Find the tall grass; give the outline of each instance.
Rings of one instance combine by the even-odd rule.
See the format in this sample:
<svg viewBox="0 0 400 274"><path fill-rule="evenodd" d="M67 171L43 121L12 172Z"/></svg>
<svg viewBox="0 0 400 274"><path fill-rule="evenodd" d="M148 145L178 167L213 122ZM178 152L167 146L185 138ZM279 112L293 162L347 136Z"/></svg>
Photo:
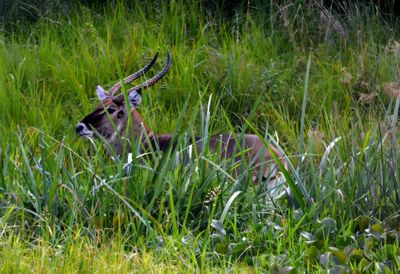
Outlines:
<svg viewBox="0 0 400 274"><path fill-rule="evenodd" d="M0 52L0 231L1 272L25 271L24 264L18 266L13 263L14 258L27 263L41 257L43 261L34 265L35 269L106 269L96 258L99 253L110 266L145 271L149 265L171 272L182 271L188 264L191 271L243 269L289 271L294 268L300 271L319 271L323 269L374 270L399 268L399 201L397 121L399 102L382 92L385 85L398 79L398 35L395 23L386 23L373 7L358 9L356 5L350 5L343 17L328 12L330 23L316 25L319 10L315 7L304 8L289 0L288 5L253 5L231 17L213 17L197 2L173 1L169 3L116 4L100 11L76 6L69 18L47 16L32 25L2 34ZM95 85L100 84L106 87L141 67L158 51L162 60L155 65L155 71L163 65L167 50L171 50L173 63L167 76L159 86L145 92L140 112L149 126L157 133L176 132L177 147L163 154L140 155L135 149L131 163L125 158L111 160L101 143L76 138L74 131L76 122L95 107ZM262 182L255 186L251 181L251 163L240 162L241 178L232 177L233 163L207 151L191 159L176 160L188 146L188 137L227 132L257 133L268 143L274 143L284 152L290 164L284 188L268 189Z"/></svg>

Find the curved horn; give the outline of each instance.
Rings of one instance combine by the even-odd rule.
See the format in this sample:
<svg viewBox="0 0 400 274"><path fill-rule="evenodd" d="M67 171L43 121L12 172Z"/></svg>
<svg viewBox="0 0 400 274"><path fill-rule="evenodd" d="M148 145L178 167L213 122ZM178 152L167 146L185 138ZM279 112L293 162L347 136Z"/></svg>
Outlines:
<svg viewBox="0 0 400 274"><path fill-rule="evenodd" d="M129 94L132 92L137 91L135 92L141 93L141 91L156 84L159 80L163 78L168 71L170 67L171 63L171 56L169 51L168 54L167 63L163 69L163 70L153 77L145 82L130 89L126 92Z"/></svg>
<svg viewBox="0 0 400 274"><path fill-rule="evenodd" d="M145 74L153 65L157 59L158 55L158 51L156 54L150 62L144 67L140 70L130 75L123 80L124 84L128 84L137 79L141 76ZM122 83L121 82L117 82L110 90L109 89L108 96L113 97L116 92L121 89L122 85Z"/></svg>

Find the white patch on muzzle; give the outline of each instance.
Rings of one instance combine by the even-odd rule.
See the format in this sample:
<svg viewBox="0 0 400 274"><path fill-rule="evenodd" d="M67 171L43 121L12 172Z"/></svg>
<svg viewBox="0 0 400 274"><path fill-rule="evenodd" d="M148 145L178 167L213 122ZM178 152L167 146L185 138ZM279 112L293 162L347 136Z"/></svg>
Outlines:
<svg viewBox="0 0 400 274"><path fill-rule="evenodd" d="M83 137L92 137L93 135L93 131L89 129L86 125L86 124L79 122L77 125L76 129L76 133Z"/></svg>

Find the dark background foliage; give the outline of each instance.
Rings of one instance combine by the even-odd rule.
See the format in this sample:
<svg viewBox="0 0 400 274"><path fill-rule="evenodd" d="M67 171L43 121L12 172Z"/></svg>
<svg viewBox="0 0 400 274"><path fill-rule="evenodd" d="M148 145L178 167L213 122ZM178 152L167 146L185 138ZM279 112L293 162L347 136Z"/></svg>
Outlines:
<svg viewBox="0 0 400 274"><path fill-rule="evenodd" d="M15 26L27 23L34 23L41 18L51 15L59 15L69 17L73 8L77 3L82 4L94 9L102 9L108 5L115 6L118 1L114 0L91 0L80 1L74 0L70 1L54 0L2 0L0 3L0 23L7 28L13 29ZM227 1L223 0L219 1L215 0L199 0L200 4L209 12L219 16L231 17L238 13L246 12L249 9L254 9L267 8L272 3L269 1L249 1L239 0ZM276 5L284 3L298 5L307 6L317 5L336 12L341 13L345 12L348 3L355 1L312 0L295 0L277 1ZM359 1L360 7L364 6L375 5L380 10L383 15L389 18L398 20L400 13L400 1L392 0L388 0L384 1L380 0L363 0ZM139 3L145 5L149 3L147 0L138 1L130 0L126 1L127 6L135 5Z"/></svg>

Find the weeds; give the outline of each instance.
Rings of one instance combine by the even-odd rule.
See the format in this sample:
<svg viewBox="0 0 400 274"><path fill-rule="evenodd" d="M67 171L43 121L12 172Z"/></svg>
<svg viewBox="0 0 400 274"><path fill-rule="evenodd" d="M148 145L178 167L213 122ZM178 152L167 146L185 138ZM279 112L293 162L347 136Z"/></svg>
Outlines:
<svg viewBox="0 0 400 274"><path fill-rule="evenodd" d="M116 4L102 12L76 6L68 18L41 19L36 23L10 33L3 33L0 40L0 220L0 252L1 272L29 271L32 261L34 270L66 269L81 272L114 268L123 271L146 271L155 267L159 272L200 271L317 271L397 271L399 267L399 201L397 123L399 102L398 93L398 35L395 22L387 22L371 7L363 9L350 5L343 17L317 6L301 8L296 1L287 1L287 5L249 6L232 17L212 18L202 6L175 1L171 3ZM154 151L144 155L133 149L131 156L111 159L106 153L103 142L78 139L74 133L76 122L93 108L94 89L98 83L107 87L143 65L156 51L165 52L171 50L173 65L160 87L144 92L141 114L153 132L174 132L177 146L162 155ZM209 133L254 133L283 152L290 166L281 179L282 184L273 189L251 182L252 163L223 160L207 150L190 158L184 155L194 135L206 139ZM316 28L316 20L329 20L322 28ZM242 176L231 176L234 167L241 171ZM316 10L324 15L316 18Z"/></svg>

